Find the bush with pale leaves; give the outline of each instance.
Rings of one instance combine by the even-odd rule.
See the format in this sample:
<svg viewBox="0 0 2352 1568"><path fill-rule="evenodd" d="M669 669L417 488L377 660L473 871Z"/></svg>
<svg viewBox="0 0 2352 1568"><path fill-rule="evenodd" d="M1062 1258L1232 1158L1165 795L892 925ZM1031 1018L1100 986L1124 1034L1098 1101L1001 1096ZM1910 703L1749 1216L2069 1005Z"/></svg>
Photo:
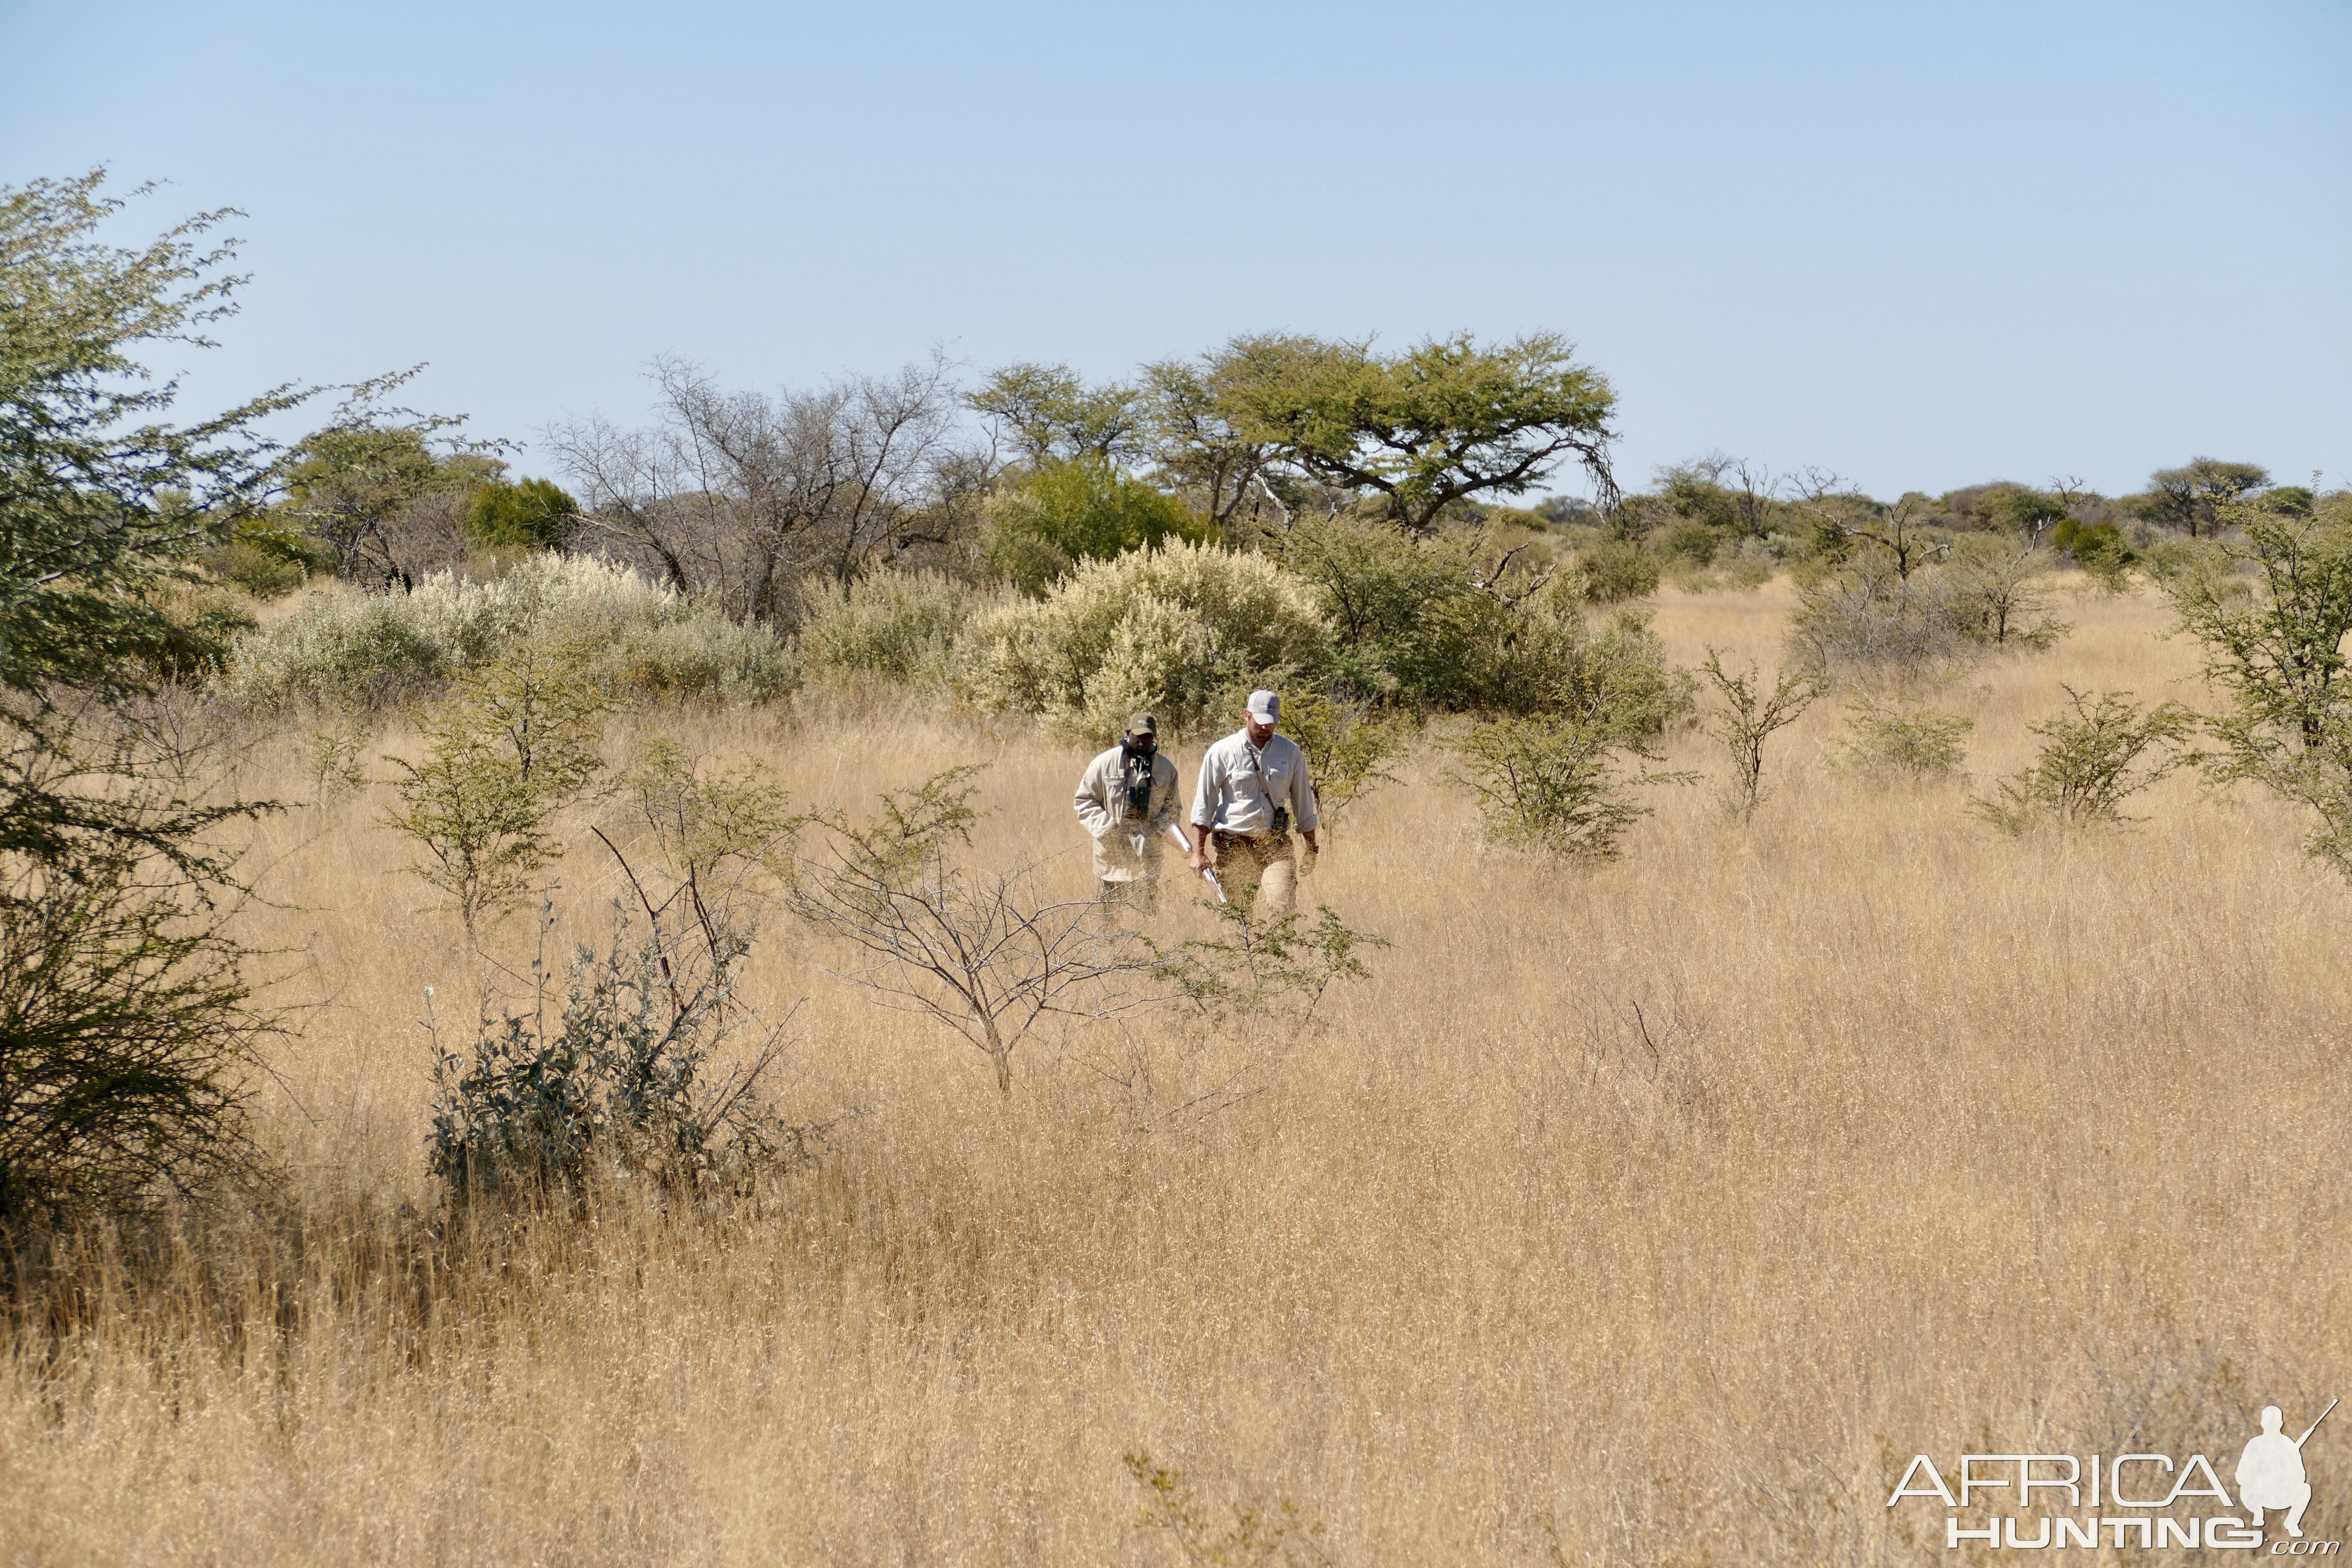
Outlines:
<svg viewBox="0 0 2352 1568"><path fill-rule="evenodd" d="M299 597L289 616L240 637L227 657L229 688L251 702L270 705L302 700L380 703L454 678L523 641L583 650L589 676L608 690L755 702L785 693L797 682L791 647L765 626L738 623L707 602L680 595L626 568L583 557L537 555L495 581L478 581L446 573L426 578L413 592L373 595L340 584L315 587Z"/></svg>
<svg viewBox="0 0 2352 1568"><path fill-rule="evenodd" d="M1080 563L1042 599L1001 609L975 625L968 690L983 707L1039 715L1066 734L1088 738L1116 735L1133 710L1151 710L1165 735L1201 731L1222 721L1250 682L1317 668L1326 656L1332 634L1307 584L1266 557L1173 540L1160 547Z"/></svg>

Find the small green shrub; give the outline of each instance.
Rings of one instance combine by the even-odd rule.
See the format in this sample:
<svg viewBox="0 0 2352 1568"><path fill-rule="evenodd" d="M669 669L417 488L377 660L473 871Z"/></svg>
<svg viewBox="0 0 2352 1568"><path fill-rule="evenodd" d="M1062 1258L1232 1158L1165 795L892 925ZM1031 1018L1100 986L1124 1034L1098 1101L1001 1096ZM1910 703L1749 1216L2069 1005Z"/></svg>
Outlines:
<svg viewBox="0 0 2352 1568"><path fill-rule="evenodd" d="M1782 670L1768 693L1761 684L1760 670L1754 667L1740 675L1725 672L1717 651L1710 646L1701 671L1723 700L1723 707L1709 716L1708 729L1730 753L1734 772L1726 805L1744 821L1751 817L1767 795L1762 783L1763 751L1772 733L1794 722L1822 693L1819 680Z"/></svg>
<svg viewBox="0 0 2352 1568"><path fill-rule="evenodd" d="M1661 567L1657 557L1632 540L1603 538L1596 540L1579 557L1580 595L1592 604L1612 605L1645 597L1656 593L1661 580Z"/></svg>
<svg viewBox="0 0 2352 1568"><path fill-rule="evenodd" d="M1684 519L1672 523L1660 532L1657 541L1659 548L1667 557L1684 562L1692 567L1704 568L1713 564L1721 543L1721 536L1717 530L1699 519Z"/></svg>
<svg viewBox="0 0 2352 1568"><path fill-rule="evenodd" d="M993 568L1026 595L1039 595L1080 561L1108 558L1177 538L1202 540L1210 534L1179 499L1129 476L1107 460L1092 455L1071 458L1045 458L998 490L989 500L982 543Z"/></svg>
<svg viewBox="0 0 2352 1568"><path fill-rule="evenodd" d="M1153 966L1154 977L1173 985L1175 996L1204 1019L1225 1025L1245 1017L1269 1018L1294 1033L1311 1024L1320 1001L1333 984L1370 977L1358 951L1389 947L1387 940L1347 926L1328 905L1319 905L1313 922L1298 910L1265 921L1257 920L1252 898L1208 906L1224 930L1219 937L1191 940L1158 954Z"/></svg>
<svg viewBox="0 0 2352 1568"><path fill-rule="evenodd" d="M1451 706L1459 677L1459 650L1446 634L1443 607L1478 594L1476 566L1480 535L1452 530L1415 538L1391 520L1346 513L1303 516L1278 542L1281 563L1310 585L1333 635L1325 673L1334 687L1361 698L1444 708Z"/></svg>
<svg viewBox="0 0 2352 1568"><path fill-rule="evenodd" d="M1489 840L1565 859L1596 863L1618 857L1623 832L1653 809L1633 798L1633 788L1659 783L1689 783L1694 774L1651 772L1640 764L1656 758L1622 726L1574 716L1502 719L1476 727L1460 744L1460 764L1452 777L1477 798Z"/></svg>
<svg viewBox="0 0 2352 1568"><path fill-rule="evenodd" d="M2070 518L2058 523L2051 534L2053 548L2072 555L2083 567L2095 576L2116 576L2137 560L2117 526L2110 521L2086 523Z"/></svg>
<svg viewBox="0 0 2352 1568"><path fill-rule="evenodd" d="M550 479L528 479L514 483L496 479L474 486L467 500L465 531L471 542L488 549L518 550L559 548L565 543L581 513L577 501Z"/></svg>
<svg viewBox="0 0 2352 1568"><path fill-rule="evenodd" d="M257 599L267 601L281 597L318 577L333 574L333 555L301 526L265 514L247 518L235 525L228 541L206 556L206 564L214 575L244 590Z"/></svg>
<svg viewBox="0 0 2352 1568"><path fill-rule="evenodd" d="M1751 591L1767 584L1780 568L1780 563L1766 542L1741 538L1717 553L1714 563L1730 585L1736 588Z"/></svg>
<svg viewBox="0 0 2352 1568"><path fill-rule="evenodd" d="M164 679L194 682L217 675L226 666L236 639L257 626L242 597L232 589L212 583L194 582L179 584L157 596L163 635L149 651L151 673Z"/></svg>
<svg viewBox="0 0 2352 1568"><path fill-rule="evenodd" d="M1318 667L1330 647L1330 632L1307 584L1269 559L1179 540L1108 560L1083 562L1041 599L999 609L974 626L965 689L978 702L1002 710L1038 714L1066 735L1090 739L1117 734L1129 712L1145 709L1159 717L1163 736L1194 733L1226 716L1227 696L1248 679Z"/></svg>
<svg viewBox="0 0 2352 1568"><path fill-rule="evenodd" d="M1326 692L1308 687L1285 692L1280 729L1303 749L1320 816L1327 826L1381 784L1396 782L1388 765L1404 753L1415 738L1409 723L1367 705L1335 700Z"/></svg>
<svg viewBox="0 0 2352 1568"><path fill-rule="evenodd" d="M1847 705L1848 734L1841 760L1858 772L1878 777L1897 776L1921 782L1957 776L1965 763L1965 739L1974 724L1964 717L1910 702L1884 703L1866 700Z"/></svg>
<svg viewBox="0 0 2352 1568"><path fill-rule="evenodd" d="M562 851L550 828L554 813L575 799L603 764L597 750L609 698L579 673L582 661L563 649L543 649L523 641L503 658L463 679L457 691L427 725L428 755L420 763L392 758L405 776L394 783L400 802L384 822L414 838L430 856L414 873L447 896L471 932L484 917L511 905L530 889L533 877Z"/></svg>
<svg viewBox="0 0 2352 1568"><path fill-rule="evenodd" d="M1692 677L1671 667L1643 612L1630 607L1596 616L1574 601L1572 585L1556 578L1543 591L1511 604L1486 593L1469 595L1433 608L1433 631L1446 652L1448 706L1458 710L1525 716L1567 714L1632 738L1653 738L1692 710L1696 689Z"/></svg>
<svg viewBox="0 0 2352 1568"><path fill-rule="evenodd" d="M2198 717L2181 703L2165 702L2145 710L2124 692L2107 691L2092 700L2066 686L2071 711L2030 728L2045 741L2033 765L2000 783L1995 795L1973 803L1976 813L2004 831L2020 834L2044 818L2066 826L2125 823L2123 802L2195 759L2176 748L2195 731Z"/></svg>
<svg viewBox="0 0 2352 1568"><path fill-rule="evenodd" d="M312 572L301 563L266 550L246 540L234 540L215 553L210 565L222 580L234 584L262 602L279 598L309 583Z"/></svg>

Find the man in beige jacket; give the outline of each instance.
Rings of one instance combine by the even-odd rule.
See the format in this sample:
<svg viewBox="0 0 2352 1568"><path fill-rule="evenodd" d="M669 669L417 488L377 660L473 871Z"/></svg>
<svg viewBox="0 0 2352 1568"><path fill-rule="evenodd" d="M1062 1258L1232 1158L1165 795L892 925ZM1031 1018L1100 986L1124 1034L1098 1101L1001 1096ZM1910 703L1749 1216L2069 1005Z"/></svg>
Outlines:
<svg viewBox="0 0 2352 1568"><path fill-rule="evenodd" d="M1156 719L1147 712L1132 715L1121 742L1094 758L1078 780L1073 802L1079 819L1093 838L1094 865L1105 899L1132 899L1147 906L1157 900L1163 837L1171 831L1178 814L1178 773L1172 761L1156 752Z"/></svg>

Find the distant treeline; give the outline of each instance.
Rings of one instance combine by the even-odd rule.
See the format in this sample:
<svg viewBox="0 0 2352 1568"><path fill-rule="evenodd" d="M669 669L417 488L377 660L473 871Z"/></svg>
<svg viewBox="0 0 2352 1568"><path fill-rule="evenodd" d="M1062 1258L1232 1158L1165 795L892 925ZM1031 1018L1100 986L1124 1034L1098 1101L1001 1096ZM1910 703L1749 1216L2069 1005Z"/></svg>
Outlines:
<svg viewBox="0 0 2352 1568"><path fill-rule="evenodd" d="M1623 493L1611 464L1615 395L1558 334L1538 333L1495 345L1458 336L1386 354L1366 342L1273 335L1239 338L1195 359L1148 364L1133 381L1090 384L1067 367L1016 363L964 386L942 363L778 394L727 391L682 361L656 366L656 412L641 426L589 418L543 434L562 481L509 478L510 443L464 439L456 423L355 401L297 449L281 499L214 556L219 574L266 598L318 577L406 589L431 574L543 548L604 555L740 618L796 626L811 576L846 584L878 565L931 569L969 583L1003 582L1034 597L1084 562L1174 539L1277 551L1303 517L1378 519L1417 541L1473 530L1527 565L1582 562L1597 598L1640 596L1662 580L1753 582L1801 563L1841 561L1888 517L1939 542L1967 532L2010 536L2063 563L2114 574L2168 543L2211 536L2221 508L2247 500L2308 514L2321 500L2311 488L2276 484L2260 465L2200 458L2153 474L2145 491L2110 499L2068 479L2035 486L2001 480L1885 502L1816 468L1784 474L1717 453L1659 469L1639 493ZM1532 501L1567 473L1588 493Z"/></svg>

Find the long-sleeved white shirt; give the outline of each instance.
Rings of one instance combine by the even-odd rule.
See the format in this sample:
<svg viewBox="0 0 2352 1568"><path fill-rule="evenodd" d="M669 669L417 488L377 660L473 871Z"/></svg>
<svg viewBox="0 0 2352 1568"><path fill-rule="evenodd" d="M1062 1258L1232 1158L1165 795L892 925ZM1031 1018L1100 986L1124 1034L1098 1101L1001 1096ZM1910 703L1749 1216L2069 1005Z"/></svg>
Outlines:
<svg viewBox="0 0 2352 1568"><path fill-rule="evenodd" d="M1133 811L1127 795L1123 747L1115 745L1091 761L1076 785L1073 803L1080 821L1093 838L1093 858L1097 877L1105 881L1129 881L1156 874L1164 830L1173 826L1177 816L1180 782L1176 766L1164 753L1155 754L1149 810L1139 816Z"/></svg>
<svg viewBox="0 0 2352 1568"><path fill-rule="evenodd" d="M1253 837L1271 832L1276 808L1287 806L1293 826L1304 833L1318 828L1318 808L1303 752L1293 740L1277 732L1261 748L1252 744L1245 729L1212 743L1203 758L1190 816L1195 826Z"/></svg>

